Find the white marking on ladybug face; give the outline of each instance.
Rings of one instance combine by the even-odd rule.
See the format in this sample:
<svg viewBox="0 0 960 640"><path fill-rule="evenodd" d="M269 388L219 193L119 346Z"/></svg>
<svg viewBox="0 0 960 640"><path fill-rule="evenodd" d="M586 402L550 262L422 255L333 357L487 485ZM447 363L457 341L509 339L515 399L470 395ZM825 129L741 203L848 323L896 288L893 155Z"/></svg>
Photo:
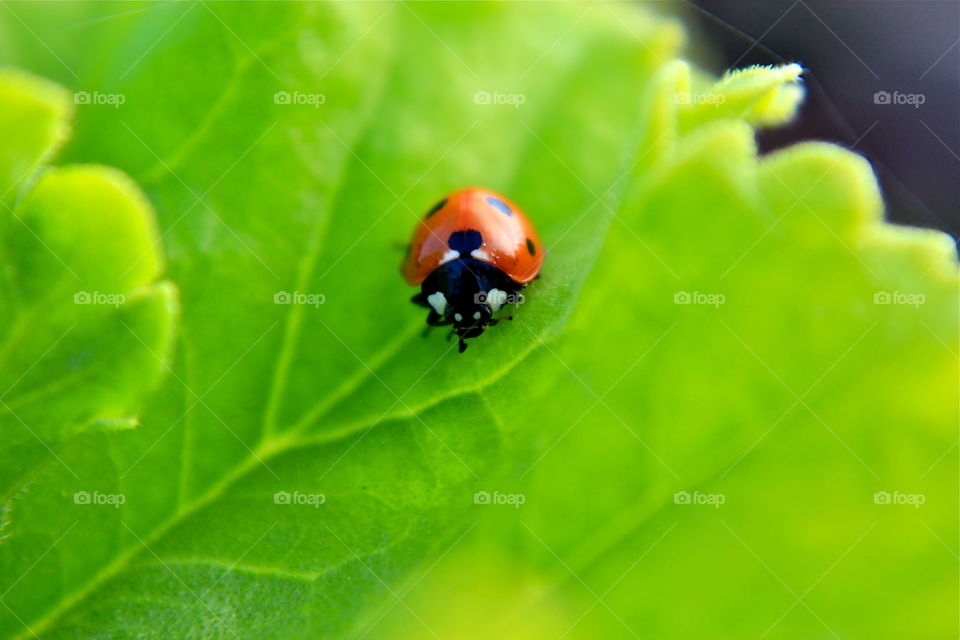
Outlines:
<svg viewBox="0 0 960 640"><path fill-rule="evenodd" d="M439 266L445 264L460 257L460 253L458 251L450 249L444 254L439 262Z"/></svg>
<svg viewBox="0 0 960 640"><path fill-rule="evenodd" d="M455 313L454 316L455 321L460 322L463 320L462 315L459 313Z"/></svg>
<svg viewBox="0 0 960 640"><path fill-rule="evenodd" d="M447 302L443 293L438 291L428 296L427 300L430 305L439 315L443 316L447 306Z"/></svg>
<svg viewBox="0 0 960 640"><path fill-rule="evenodd" d="M500 310L505 303L507 296L505 292L495 288L487 292L487 303L493 313L495 313Z"/></svg>
<svg viewBox="0 0 960 640"><path fill-rule="evenodd" d="M475 320L479 320L481 317L481 313L478 311L473 314L473 319Z"/></svg>
<svg viewBox="0 0 960 640"><path fill-rule="evenodd" d="M471 252L471 256L479 260L484 261L490 261L491 259L488 253L482 249L478 248Z"/></svg>

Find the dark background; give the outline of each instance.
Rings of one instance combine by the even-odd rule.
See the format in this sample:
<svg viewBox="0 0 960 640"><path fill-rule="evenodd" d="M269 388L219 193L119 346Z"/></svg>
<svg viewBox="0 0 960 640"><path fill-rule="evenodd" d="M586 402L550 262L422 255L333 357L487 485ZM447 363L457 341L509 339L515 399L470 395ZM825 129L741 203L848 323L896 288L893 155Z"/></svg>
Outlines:
<svg viewBox="0 0 960 640"><path fill-rule="evenodd" d="M876 168L887 203L887 218L894 222L939 229L960 237L960 7L956 0L765 0L747 3L742 0L690 0L683 9L686 21L693 27L693 39L701 37L711 46L698 62L719 74L729 67L796 61L809 70L805 75L808 95L798 120L788 127L759 134L760 147L766 151L804 139L826 139L852 148L868 157ZM879 91L922 94L925 102L919 106L874 103L874 94Z"/></svg>

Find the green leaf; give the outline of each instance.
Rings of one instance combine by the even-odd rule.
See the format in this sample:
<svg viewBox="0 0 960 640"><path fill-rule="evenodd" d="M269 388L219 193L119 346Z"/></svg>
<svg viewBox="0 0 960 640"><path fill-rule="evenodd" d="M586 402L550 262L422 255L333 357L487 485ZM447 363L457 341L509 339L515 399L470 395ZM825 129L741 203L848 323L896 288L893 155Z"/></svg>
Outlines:
<svg viewBox="0 0 960 640"><path fill-rule="evenodd" d="M562 620L559 630L544 638L649 637L665 638L950 637L956 634L958 331L958 283L954 243L942 233L892 227L881 222L881 199L869 165L859 156L830 145L809 142L758 160L749 127L722 119L689 130L639 179L618 213L624 233L611 234L567 333L546 359L563 363L570 374L530 399L543 430L515 433L520 460L500 477L477 485L478 490L522 497L521 506L478 506L477 518L484 520L472 547L463 545L388 613L368 638L409 638L425 627L444 630L452 638L509 637L514 621L548 617L544 630ZM496 613L477 605L495 596L507 605ZM661 91L665 111L689 109ZM454 582L464 570L480 577L471 583ZM672 90L675 75L663 79Z"/></svg>
<svg viewBox="0 0 960 640"><path fill-rule="evenodd" d="M678 82L683 88L676 101L681 105L679 116L683 129L688 130L705 123L722 118L735 118L742 119L755 126L772 126L782 124L793 118L804 96L803 88L799 83L803 68L796 64L790 64L779 67L756 66L727 72L720 80L714 83L709 79L700 79L696 82L691 81L689 68L683 65L677 66ZM692 88L701 84L708 88L702 91Z"/></svg>
<svg viewBox="0 0 960 640"><path fill-rule="evenodd" d="M71 108L66 91L57 85L13 70L0 68L0 120L3 124L4 143L0 158L0 201L9 208L15 200L19 191L36 172L41 162L53 153L68 131Z"/></svg>
<svg viewBox="0 0 960 640"><path fill-rule="evenodd" d="M37 179L36 174L65 135L70 110L65 91L29 74L6 69L0 73L0 137L8 143L3 171L8 194L16 196L0 198L4 207L0 224L4 262L0 319L4 338L0 347L0 427L5 435L0 450L0 493L5 514L3 535L15 535L21 496L51 467L78 480L78 474L62 459L63 448L84 432L133 427L144 396L158 382L171 342L176 303L172 284L155 282L161 267L152 211L137 188L121 172L96 165L45 169Z"/></svg>
<svg viewBox="0 0 960 640"><path fill-rule="evenodd" d="M920 635L953 635L945 608L956 601L941 539L956 540L956 507L948 498L956 413L956 267L948 243L935 232L892 230L879 222L880 200L866 162L833 146L808 144L758 161L751 127L784 123L799 104L798 66L747 70L716 82L676 61L680 30L624 5L512 3L336 3L104 5L86 2L63 12L39 5L17 6L2 24L9 59L99 98L80 105L69 159L118 166L138 180L156 209L170 277L181 291L182 325L171 374L150 401L136 430L80 429L17 498L0 559L0 635L7 637L416 637L435 627L454 637L556 637L569 628L582 637L718 637L823 635L821 618L847 635L906 637L909 606L926 613ZM517 316L459 354L439 335L422 337L423 317L397 273L403 245L418 217L443 193L471 183L507 192L535 221L550 253ZM883 490L929 497L919 510L871 502ZM672 503L676 491L725 496L722 508ZM521 506L473 504L477 491L523 495ZM882 292L925 296L922 306L874 303ZM102 504L74 504L75 491L115 498ZM521 602L504 620L482 603ZM40 279L28 292L45 296L57 283ZM34 206L53 216L56 190ZM107 256L141 240L101 245ZM724 99L683 102L681 92Z"/></svg>
<svg viewBox="0 0 960 640"><path fill-rule="evenodd" d="M142 42L130 68L89 71L76 89L118 99L81 105L71 157L121 166L142 184L157 207L171 274L182 294L183 326L173 374L150 405L136 431L91 434L62 454L81 479L52 474L40 478L24 501L15 539L3 557L36 566L12 586L0 618L9 635L68 635L123 637L155 634L155 625L184 638L234 632L242 637L339 636L359 628L363 614L463 527L472 482L502 460L501 433L484 400L485 390L564 327L625 185L621 179L649 125L636 119L660 59L670 57L680 38L675 27L641 18L612 12L506 5L289 4L269 8L246 5L166 5L134 19L130 31L170 32L156 49ZM402 245L419 217L442 193L473 182L506 192L526 209L550 243L549 267L516 320L459 356L440 335L421 337L424 317L397 273ZM74 488L124 496L122 508L63 504ZM278 293L301 294L324 304L275 304ZM89 38L113 23L90 16ZM140 39L116 42L115 59ZM63 56L87 66L78 50ZM531 20L542 30L528 38ZM581 179L557 178L571 170Z"/></svg>

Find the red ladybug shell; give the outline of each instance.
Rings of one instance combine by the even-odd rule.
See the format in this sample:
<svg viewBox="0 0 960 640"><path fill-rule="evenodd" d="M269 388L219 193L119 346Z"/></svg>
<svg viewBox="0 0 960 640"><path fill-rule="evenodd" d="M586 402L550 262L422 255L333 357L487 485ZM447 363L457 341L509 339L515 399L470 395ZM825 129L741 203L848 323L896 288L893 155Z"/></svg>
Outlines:
<svg viewBox="0 0 960 640"><path fill-rule="evenodd" d="M472 252L472 257L495 266L516 282L522 284L528 283L538 275L544 256L543 248L535 229L523 212L512 202L498 193L480 187L469 187L455 191L435 204L418 224L402 269L404 277L409 285L419 285L437 268L452 258L448 241L453 232L469 230L479 231L483 241L480 248Z"/></svg>

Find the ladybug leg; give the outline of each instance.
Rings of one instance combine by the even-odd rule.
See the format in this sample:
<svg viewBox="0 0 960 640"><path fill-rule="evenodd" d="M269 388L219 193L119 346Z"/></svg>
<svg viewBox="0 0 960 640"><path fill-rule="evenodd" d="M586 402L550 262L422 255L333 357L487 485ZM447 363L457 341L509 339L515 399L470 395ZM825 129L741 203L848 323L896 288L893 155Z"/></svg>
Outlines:
<svg viewBox="0 0 960 640"><path fill-rule="evenodd" d="M424 336L428 335L432 327L450 325L451 321L445 319L437 313L431 308L426 320L427 325L423 333Z"/></svg>
<svg viewBox="0 0 960 640"><path fill-rule="evenodd" d="M420 292L410 298L410 301L419 306L427 308L432 308L427 301L426 298L422 292Z"/></svg>
<svg viewBox="0 0 960 640"><path fill-rule="evenodd" d="M468 345L465 341L463 337L460 337L459 340L459 346L458 344L459 353L462 353L467 349Z"/></svg>

